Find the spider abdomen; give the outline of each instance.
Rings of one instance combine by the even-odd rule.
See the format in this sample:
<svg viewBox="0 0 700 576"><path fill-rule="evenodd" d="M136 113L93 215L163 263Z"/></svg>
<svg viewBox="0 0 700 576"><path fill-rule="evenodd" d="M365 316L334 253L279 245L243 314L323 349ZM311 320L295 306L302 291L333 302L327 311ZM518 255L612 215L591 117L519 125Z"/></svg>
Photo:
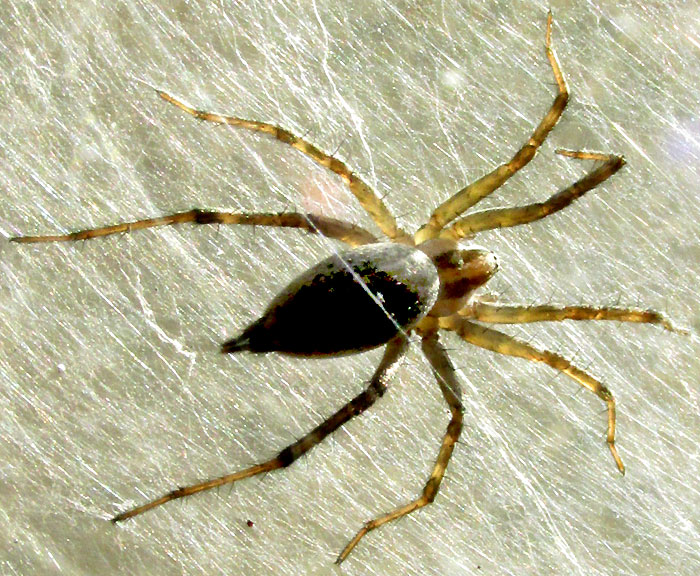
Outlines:
<svg viewBox="0 0 700 576"><path fill-rule="evenodd" d="M439 291L439 280L437 270L426 254L410 246L385 243L368 245L327 258L294 280L274 299L261 318L252 324L237 338L222 345L222 352L250 351L255 352L274 351L303 356L325 356L358 352L385 344L401 330L410 329L430 311L437 299Z"/></svg>

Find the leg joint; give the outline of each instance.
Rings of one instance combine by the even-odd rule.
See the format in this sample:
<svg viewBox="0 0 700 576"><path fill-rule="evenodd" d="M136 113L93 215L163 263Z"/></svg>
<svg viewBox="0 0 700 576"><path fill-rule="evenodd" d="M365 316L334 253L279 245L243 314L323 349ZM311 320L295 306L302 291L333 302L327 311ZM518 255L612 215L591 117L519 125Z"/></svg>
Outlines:
<svg viewBox="0 0 700 576"><path fill-rule="evenodd" d="M423 497L428 505L433 502L437 494L440 484L441 478L431 477L426 484L423 490Z"/></svg>
<svg viewBox="0 0 700 576"><path fill-rule="evenodd" d="M295 452L296 445L291 445L284 449L278 454L277 458L282 468L288 467L290 465L296 460L298 456Z"/></svg>
<svg viewBox="0 0 700 576"><path fill-rule="evenodd" d="M194 215L194 219L195 223L200 224L207 224L218 223L219 219L216 213L211 211L198 209L193 210Z"/></svg>

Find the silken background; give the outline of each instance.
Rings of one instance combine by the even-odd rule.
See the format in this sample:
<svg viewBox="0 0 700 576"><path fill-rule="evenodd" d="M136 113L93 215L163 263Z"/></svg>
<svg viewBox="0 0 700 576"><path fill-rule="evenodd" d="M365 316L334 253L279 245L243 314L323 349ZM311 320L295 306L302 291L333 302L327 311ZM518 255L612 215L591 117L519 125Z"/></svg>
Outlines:
<svg viewBox="0 0 700 576"><path fill-rule="evenodd" d="M565 116L530 166L482 204L486 208L539 201L581 176L591 165L553 155L558 146L624 153L629 163L622 172L564 212L530 226L480 235L478 241L498 254L502 269L489 287L503 302L628 305L660 309L692 332L686 337L651 326L570 322L505 328L508 332L565 355L611 387L618 401L618 445L629 472L621 478L604 443L605 411L600 400L546 367L468 347L451 334L443 338L465 385L466 427L435 505L367 536L338 572L331 562L363 522L417 496L434 460L449 414L417 346L388 394L372 409L286 470L164 507L118 527L107 521L113 514L181 485L240 469L268 457L309 430L364 387L382 352L325 360L218 354L219 343L237 334L291 278L341 246L333 241L290 230L183 226L76 244L24 246L6 242L13 235L67 231L199 207L249 211L307 210L372 226L338 179L271 139L198 122L157 99L151 87L162 88L198 107L279 123L343 158L378 191L406 229L416 229L440 201L505 160L523 143L552 101L555 86L543 50L547 2L118 1L62 3L10 0L0 4L0 464L0 571L4 574L328 574L369 575L556 574L605 575L698 574L700 532L699 288L700 6L697 2L553 1L554 41L573 95Z"/></svg>

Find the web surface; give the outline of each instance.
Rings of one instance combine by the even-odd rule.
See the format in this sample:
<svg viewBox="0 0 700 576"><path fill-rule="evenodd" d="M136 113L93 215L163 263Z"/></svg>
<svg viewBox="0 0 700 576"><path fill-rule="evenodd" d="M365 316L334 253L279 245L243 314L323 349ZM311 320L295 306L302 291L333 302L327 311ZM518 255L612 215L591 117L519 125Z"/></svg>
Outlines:
<svg viewBox="0 0 700 576"><path fill-rule="evenodd" d="M181 226L72 245L0 246L0 326L1 471L0 564L3 573L70 574L334 574L333 559L363 522L415 497L427 477L449 416L417 346L384 399L290 468L159 509L118 527L107 521L113 514L179 486L236 470L270 457L305 433L362 389L379 361L379 351L331 360L298 360L275 355L222 357L217 347L253 320L286 282L340 246L331 240L278 229ZM310 210L373 227L338 180L282 144L249 133L199 123L157 99L149 85L161 88L200 108L278 123L341 157L380 193L405 229L415 230L441 200L511 156L549 106L555 91L543 48L547 4L538 2L357 2L345 8L334 2L121 2L108 7L85 0L65 6L11 0L0 7L0 172L0 236L64 231L200 207L247 211ZM366 537L342 567L346 574L696 574L699 563L699 341L646 326L568 323L508 329L512 333L562 353L610 386L618 400L618 445L629 472L621 479L604 443L605 417L602 402L547 368L473 349L448 335L443 339L464 382L465 430L434 505ZM696 333L700 327L698 221L700 6L695 2L555 2L554 43L573 96L564 117L531 165L485 202L485 206L517 205L545 198L582 175L589 165L554 156L556 146L624 153L629 163L618 175L559 215L534 225L480 236L478 241L498 254L502 269L489 287L505 302L636 305L660 309Z"/></svg>

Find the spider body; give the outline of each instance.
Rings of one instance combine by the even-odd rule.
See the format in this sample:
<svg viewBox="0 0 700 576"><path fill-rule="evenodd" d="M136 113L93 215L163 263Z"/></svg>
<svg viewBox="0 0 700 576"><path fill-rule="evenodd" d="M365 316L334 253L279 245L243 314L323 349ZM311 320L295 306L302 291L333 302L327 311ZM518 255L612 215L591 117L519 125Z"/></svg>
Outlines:
<svg viewBox="0 0 700 576"><path fill-rule="evenodd" d="M448 310L455 312L465 306L467 297L489 279L496 269L495 256L482 249L462 249L453 241L431 240L418 247L392 243L378 243L339 253L322 261L292 281L272 302L261 317L244 330L240 336L222 345L223 353L246 351L262 353L275 352L308 357L334 356L362 352L385 344L400 333L410 332L426 315L444 316Z"/></svg>
<svg viewBox="0 0 700 576"><path fill-rule="evenodd" d="M440 331L451 331L467 343L489 351L542 363L564 374L599 397L608 409L606 442L620 472L625 470L615 444L616 404L612 394L605 385L558 354L522 341L489 326L493 324L572 320L601 320L656 324L673 331L670 321L657 311L594 306L508 305L481 301L475 291L491 278L499 266L494 255L486 249L460 246L459 240L488 230L528 224L560 211L616 173L625 163L620 155L561 150L557 153L578 159L599 161L599 165L572 184L539 203L473 212L470 208L497 189L532 159L567 107L568 89L551 44L551 12L547 20L546 53L558 88L554 101L525 144L507 161L453 195L436 208L425 225L412 235L402 230L380 197L339 159L324 152L299 136L272 124L197 110L158 90L159 96L199 120L238 127L270 135L340 176L390 243L376 243L374 235L358 226L323 216L289 212L276 214L220 212L196 209L160 217L52 236L28 236L13 238L14 242L31 243L83 240L146 228L184 223L257 225L304 229L349 244L353 249L328 258L298 277L274 299L261 318L246 328L240 336L222 345L222 352L279 352L310 357L349 354L385 345L384 356L366 388L311 431L269 459L239 471L168 492L164 496L114 516L113 522L126 520L167 502L288 466L352 418L365 411L385 393L408 348L411 332L417 335L451 415L431 474L417 498L367 522L341 552L336 562L341 563L368 532L430 504L435 499L462 427L463 411L460 381L440 340Z"/></svg>
<svg viewBox="0 0 700 576"><path fill-rule="evenodd" d="M314 357L355 353L384 345L402 330L409 330L430 311L437 299L439 290L438 271L428 257L421 251L409 246L390 243L379 243L336 254L322 261L295 279L274 299L261 318L249 326L239 337L224 344L221 351L280 352L293 355Z"/></svg>

